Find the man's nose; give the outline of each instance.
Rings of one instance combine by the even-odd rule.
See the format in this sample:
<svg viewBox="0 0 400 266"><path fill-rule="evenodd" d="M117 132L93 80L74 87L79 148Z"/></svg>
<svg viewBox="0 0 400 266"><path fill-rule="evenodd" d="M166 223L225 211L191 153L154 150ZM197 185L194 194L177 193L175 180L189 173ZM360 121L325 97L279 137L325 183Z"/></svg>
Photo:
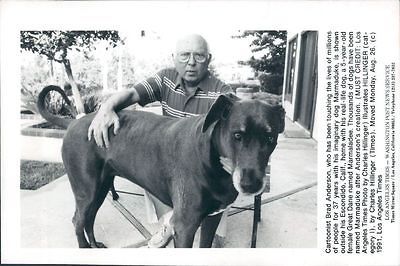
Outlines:
<svg viewBox="0 0 400 266"><path fill-rule="evenodd" d="M196 61L193 54L190 54L188 62L189 65L195 65L196 63Z"/></svg>

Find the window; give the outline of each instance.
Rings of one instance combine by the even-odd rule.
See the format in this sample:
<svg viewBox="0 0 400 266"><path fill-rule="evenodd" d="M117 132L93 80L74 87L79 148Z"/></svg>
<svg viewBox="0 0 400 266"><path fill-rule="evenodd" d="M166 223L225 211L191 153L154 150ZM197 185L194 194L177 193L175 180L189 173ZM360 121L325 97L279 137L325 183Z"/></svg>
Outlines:
<svg viewBox="0 0 400 266"><path fill-rule="evenodd" d="M296 62L297 44L297 39L298 39L297 35L289 41L288 53L287 62L286 61L287 66L286 73L285 72L286 77L285 88L285 95L284 97L286 101L292 102L293 94L294 81L295 67Z"/></svg>

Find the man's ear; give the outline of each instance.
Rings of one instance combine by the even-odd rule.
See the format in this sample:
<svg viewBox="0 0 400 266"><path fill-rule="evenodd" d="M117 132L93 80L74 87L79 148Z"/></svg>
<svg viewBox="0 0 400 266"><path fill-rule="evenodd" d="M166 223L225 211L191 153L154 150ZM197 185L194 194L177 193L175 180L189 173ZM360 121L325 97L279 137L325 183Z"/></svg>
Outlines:
<svg viewBox="0 0 400 266"><path fill-rule="evenodd" d="M238 101L239 99L238 97L231 93L227 93L229 94L223 94L218 97L211 107L206 116L202 129L203 134L210 126L212 124L217 121L221 119L227 118L230 112L231 107L233 106L234 102Z"/></svg>

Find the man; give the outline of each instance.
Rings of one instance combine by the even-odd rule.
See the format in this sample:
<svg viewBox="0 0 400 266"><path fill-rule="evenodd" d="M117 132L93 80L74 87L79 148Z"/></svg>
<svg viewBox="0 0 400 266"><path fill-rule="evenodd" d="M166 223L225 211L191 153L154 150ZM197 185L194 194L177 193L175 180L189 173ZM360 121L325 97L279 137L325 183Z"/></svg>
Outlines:
<svg viewBox="0 0 400 266"><path fill-rule="evenodd" d="M113 125L114 127L114 134L117 134L119 126L118 116L116 112L132 104L137 103L143 106L151 102L157 101L161 101L163 115L175 117L184 117L193 116L206 113L219 95L223 93L231 92L231 88L209 73L208 68L211 58L206 40L201 35L189 35L178 41L176 47L176 52L173 56L175 68L167 69L162 70L148 79L127 90L117 93L111 97L102 105L89 128L88 135L89 141L93 133L97 145L108 148L109 144L108 133L108 128ZM158 217L163 219L163 227L152 238L147 245L150 247L162 247L166 246L172 237L172 228L168 223L173 211L150 194L146 193L150 199L154 204L155 211ZM223 228L226 217L225 214L221 222Z"/></svg>

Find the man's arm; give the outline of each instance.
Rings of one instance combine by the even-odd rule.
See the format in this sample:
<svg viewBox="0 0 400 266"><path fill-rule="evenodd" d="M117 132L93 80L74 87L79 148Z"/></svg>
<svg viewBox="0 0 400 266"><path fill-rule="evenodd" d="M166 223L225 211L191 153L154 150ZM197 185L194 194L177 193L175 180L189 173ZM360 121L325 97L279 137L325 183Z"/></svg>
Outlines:
<svg viewBox="0 0 400 266"><path fill-rule="evenodd" d="M137 84L132 88L119 92L111 96L107 101L103 103L91 124L88 131L88 138L90 142L92 134L96 142L99 147L109 147L109 141L108 130L110 126L114 125L114 134L116 134L120 126L117 112L133 104L138 103L142 106L152 102L161 100L162 78L164 76L165 70L160 71L149 78Z"/></svg>
<svg viewBox="0 0 400 266"><path fill-rule="evenodd" d="M114 134L117 134L119 127L119 120L118 116L116 112L126 107L136 103L140 101L140 97L135 88L131 88L114 94L108 100L103 103L98 111L91 124L88 130L88 138L90 142L92 133L96 143L100 147L109 147L109 140L108 131L109 127L114 126Z"/></svg>
<svg viewBox="0 0 400 266"><path fill-rule="evenodd" d="M228 84L224 84L221 89L221 93L225 94L228 93L234 93L233 89Z"/></svg>
<svg viewBox="0 0 400 266"><path fill-rule="evenodd" d="M139 95L137 91L134 87L115 93L102 104L101 108L103 108L110 111L111 110L117 112L133 104L137 103L140 99Z"/></svg>

